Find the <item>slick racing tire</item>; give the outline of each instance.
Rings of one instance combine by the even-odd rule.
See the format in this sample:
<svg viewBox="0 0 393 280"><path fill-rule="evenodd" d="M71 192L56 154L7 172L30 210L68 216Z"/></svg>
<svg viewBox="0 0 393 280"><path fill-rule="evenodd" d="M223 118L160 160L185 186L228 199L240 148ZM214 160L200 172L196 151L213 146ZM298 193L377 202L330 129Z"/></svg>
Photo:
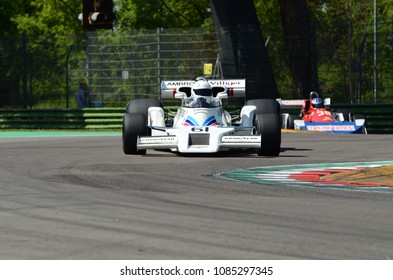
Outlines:
<svg viewBox="0 0 393 280"><path fill-rule="evenodd" d="M147 135L147 115L142 113L126 113L123 118L122 136L123 146L123 152L126 154L146 154L146 150L139 150L138 152L137 146L137 142L138 136L142 136Z"/></svg>
<svg viewBox="0 0 393 280"><path fill-rule="evenodd" d="M162 104L160 100L154 99L136 99L128 102L126 109L126 113L142 113L147 115L149 107L162 107Z"/></svg>
<svg viewBox="0 0 393 280"><path fill-rule="evenodd" d="M280 154L281 144L281 124L280 120L279 115L274 113L268 114L256 114L254 123L256 134L261 134L261 145L257 152L259 156L277 156Z"/></svg>

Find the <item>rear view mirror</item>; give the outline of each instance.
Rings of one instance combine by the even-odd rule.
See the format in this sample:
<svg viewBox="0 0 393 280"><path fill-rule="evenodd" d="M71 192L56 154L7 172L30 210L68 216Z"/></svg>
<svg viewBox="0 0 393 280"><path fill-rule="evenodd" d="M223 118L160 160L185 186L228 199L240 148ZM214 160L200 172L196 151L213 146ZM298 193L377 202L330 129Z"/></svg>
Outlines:
<svg viewBox="0 0 393 280"><path fill-rule="evenodd" d="M179 92L175 93L175 98L179 99L183 99L187 97L186 93L182 92Z"/></svg>
<svg viewBox="0 0 393 280"><path fill-rule="evenodd" d="M228 98L228 94L225 92L221 92L217 94L216 97L217 100L227 99Z"/></svg>

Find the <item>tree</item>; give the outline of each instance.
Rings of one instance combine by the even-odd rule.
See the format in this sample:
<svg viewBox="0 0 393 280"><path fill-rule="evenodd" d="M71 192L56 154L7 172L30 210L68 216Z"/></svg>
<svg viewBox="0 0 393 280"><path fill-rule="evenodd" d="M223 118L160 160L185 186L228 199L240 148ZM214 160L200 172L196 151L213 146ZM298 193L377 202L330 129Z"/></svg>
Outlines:
<svg viewBox="0 0 393 280"><path fill-rule="evenodd" d="M318 63L321 91L333 98L337 102L373 102L373 78L374 66L373 57L374 53L373 24L374 15L373 10L373 1L363 0L354 0L346 1L342 0L322 1L312 0L309 4L314 18L318 21L317 34L319 59ZM378 0L378 19L379 23L378 34L379 41L378 48L379 57L378 63L381 97L390 95L392 85L391 72L387 69L392 68L392 49L389 45L388 39L392 32L393 2L386 0Z"/></svg>
<svg viewBox="0 0 393 280"><path fill-rule="evenodd" d="M0 36L14 35L17 31L16 25L15 25L11 19L12 16L21 12L21 8L20 1L19 1L0 0Z"/></svg>
<svg viewBox="0 0 393 280"><path fill-rule="evenodd" d="M159 27L166 28L180 28L201 27L209 19L210 15L208 10L209 6L209 0L195 0L187 1L165 0L131 0L121 0L116 3L120 8L117 14L120 28L124 29L128 28L135 29L155 29Z"/></svg>
<svg viewBox="0 0 393 280"><path fill-rule="evenodd" d="M16 25L19 33L21 34L34 35L51 34L57 36L61 36L73 34L79 30L81 25L78 16L82 9L82 2L79 0L31 0L29 1L21 1L22 13L14 13L11 18Z"/></svg>
<svg viewBox="0 0 393 280"><path fill-rule="evenodd" d="M27 44L22 44L23 51L19 50L19 54L22 53L23 61L16 60L14 63L19 64L19 69L23 67L23 72L20 76L28 79L22 79L23 96L25 104L27 95L29 100L30 106L34 103L32 96L37 99L43 97L50 99L59 99L59 96L63 96L64 90L66 62L67 56L71 48L77 48L83 41L83 32L77 15L81 12L82 4L80 0L32 0L30 1L19 1L20 8L19 12L10 14L9 17L15 27L17 34L22 35L23 41ZM28 95L25 91L29 91Z"/></svg>

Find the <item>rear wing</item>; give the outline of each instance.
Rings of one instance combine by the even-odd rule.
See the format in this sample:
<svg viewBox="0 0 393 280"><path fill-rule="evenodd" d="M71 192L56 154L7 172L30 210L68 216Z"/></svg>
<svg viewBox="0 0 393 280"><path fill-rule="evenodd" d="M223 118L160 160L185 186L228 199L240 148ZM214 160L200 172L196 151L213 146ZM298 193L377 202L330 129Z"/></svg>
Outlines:
<svg viewBox="0 0 393 280"><path fill-rule="evenodd" d="M208 80L212 87L213 95L214 97L218 93L223 91L227 92L229 97L245 97L245 93L246 79L229 79L227 80ZM191 86L197 81L193 80L180 80L176 81L161 81L161 98L166 99L170 98L174 98L176 93L180 91L185 92L189 97L191 93Z"/></svg>
<svg viewBox="0 0 393 280"><path fill-rule="evenodd" d="M303 105L305 101L305 100L301 99L303 100L281 100L281 107L285 109L286 108L298 108L300 109ZM324 102L324 106L328 108L329 108L331 104L331 98L327 98L323 100Z"/></svg>
<svg viewBox="0 0 393 280"><path fill-rule="evenodd" d="M301 108L303 106L304 102L304 100L281 100L281 107L284 108Z"/></svg>

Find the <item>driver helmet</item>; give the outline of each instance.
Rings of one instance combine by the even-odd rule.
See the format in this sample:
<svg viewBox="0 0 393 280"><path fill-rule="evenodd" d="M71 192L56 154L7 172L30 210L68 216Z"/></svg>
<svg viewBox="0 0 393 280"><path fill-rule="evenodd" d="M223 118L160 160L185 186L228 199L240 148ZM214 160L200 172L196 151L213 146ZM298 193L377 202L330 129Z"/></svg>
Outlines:
<svg viewBox="0 0 393 280"><path fill-rule="evenodd" d="M312 103L313 108L323 108L324 106L323 102L321 98L313 98L311 103Z"/></svg>
<svg viewBox="0 0 393 280"><path fill-rule="evenodd" d="M193 99L196 99L200 97L204 97L209 103L211 101L212 93L212 88L209 82L204 78L197 78L196 82L193 85L191 89L191 97L193 97Z"/></svg>

